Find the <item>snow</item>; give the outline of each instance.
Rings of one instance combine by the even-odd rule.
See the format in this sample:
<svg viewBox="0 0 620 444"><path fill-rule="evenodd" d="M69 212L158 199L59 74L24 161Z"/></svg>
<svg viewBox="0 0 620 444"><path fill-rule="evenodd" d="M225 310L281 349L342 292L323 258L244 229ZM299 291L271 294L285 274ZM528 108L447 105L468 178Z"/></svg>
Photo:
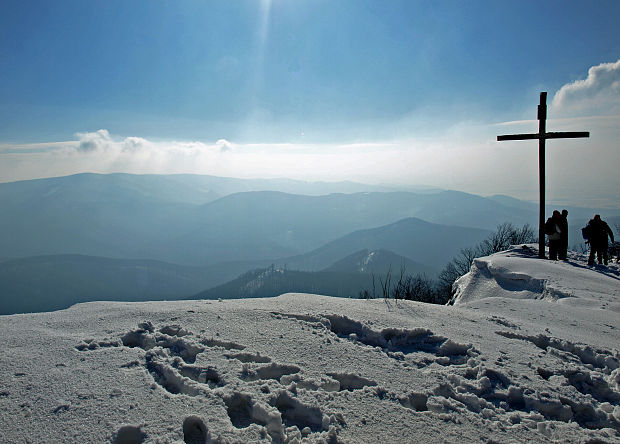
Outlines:
<svg viewBox="0 0 620 444"><path fill-rule="evenodd" d="M537 255L537 247L530 245L511 247L508 251L490 256L476 259L470 272L457 281L457 291L456 304L493 297L512 299L546 299L557 302L561 305L604 309L620 312L620 266L612 263L608 266L596 266L596 279L593 278L592 267L587 266L587 259L583 254L568 252L568 261L533 260Z"/></svg>
<svg viewBox="0 0 620 444"><path fill-rule="evenodd" d="M79 304L61 312L0 316L0 336L4 347L0 356L0 442L108 442L123 443L344 442L620 442L620 297L620 269L616 263L605 267L587 267L585 256L572 252L567 262L540 260L533 245L477 259L469 274L458 280L454 306L439 306L406 301L356 300L305 294L288 294L269 299L129 303L101 302Z"/></svg>

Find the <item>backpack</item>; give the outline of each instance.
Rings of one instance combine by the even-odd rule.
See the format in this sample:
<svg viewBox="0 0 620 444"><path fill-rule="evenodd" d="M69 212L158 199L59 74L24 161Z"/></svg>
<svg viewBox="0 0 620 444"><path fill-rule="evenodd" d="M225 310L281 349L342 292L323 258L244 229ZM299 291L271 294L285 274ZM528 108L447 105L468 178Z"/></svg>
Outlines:
<svg viewBox="0 0 620 444"><path fill-rule="evenodd" d="M582 233L582 236L585 241L590 240L592 228L590 224L587 225L581 229Z"/></svg>
<svg viewBox="0 0 620 444"><path fill-rule="evenodd" d="M546 222L544 226L544 231L546 235L551 235L555 233L556 233L556 228L555 224L551 218L549 218Z"/></svg>

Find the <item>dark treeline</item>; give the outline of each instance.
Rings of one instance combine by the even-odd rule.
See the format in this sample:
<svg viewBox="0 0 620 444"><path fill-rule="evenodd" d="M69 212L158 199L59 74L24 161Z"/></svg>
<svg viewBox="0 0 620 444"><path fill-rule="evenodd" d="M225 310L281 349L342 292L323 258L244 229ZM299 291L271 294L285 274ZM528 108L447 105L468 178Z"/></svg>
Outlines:
<svg viewBox="0 0 620 444"><path fill-rule="evenodd" d="M204 291L192 297L192 299L226 299L272 297L291 292L323 294L339 297L352 297L358 294L362 289L371 285L371 274L364 273L320 271L314 272L290 270L284 267L272 266L249 271L235 279L222 285Z"/></svg>

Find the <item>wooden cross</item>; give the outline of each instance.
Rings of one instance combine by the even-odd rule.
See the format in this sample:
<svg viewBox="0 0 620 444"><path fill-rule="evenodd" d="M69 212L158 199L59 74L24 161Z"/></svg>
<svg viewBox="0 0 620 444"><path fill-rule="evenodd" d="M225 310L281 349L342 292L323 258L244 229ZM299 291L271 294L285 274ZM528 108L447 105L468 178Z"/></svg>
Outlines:
<svg viewBox="0 0 620 444"><path fill-rule="evenodd" d="M497 141L539 139L539 190L540 194L539 217L539 258L545 258L545 235L544 231L545 217L545 141L548 139L589 137L589 132L546 132L547 105L546 104L547 92L540 92L540 103L538 107L539 133L525 134L503 135L497 137Z"/></svg>

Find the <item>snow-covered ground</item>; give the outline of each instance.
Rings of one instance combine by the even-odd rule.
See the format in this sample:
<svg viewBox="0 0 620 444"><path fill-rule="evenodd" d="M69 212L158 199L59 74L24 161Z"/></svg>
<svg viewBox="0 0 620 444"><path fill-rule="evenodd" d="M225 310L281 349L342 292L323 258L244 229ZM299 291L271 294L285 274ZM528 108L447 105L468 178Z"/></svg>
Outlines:
<svg viewBox="0 0 620 444"><path fill-rule="evenodd" d="M537 260L535 248L518 248L477 260L470 273L460 280L454 307L378 300L351 300L304 294L289 294L270 299L131 303L86 303L58 312L0 317L2 349L0 356L0 442L292 442L396 443L401 442L620 442L620 271L618 266L587 268L584 255L572 254L568 263Z"/></svg>

